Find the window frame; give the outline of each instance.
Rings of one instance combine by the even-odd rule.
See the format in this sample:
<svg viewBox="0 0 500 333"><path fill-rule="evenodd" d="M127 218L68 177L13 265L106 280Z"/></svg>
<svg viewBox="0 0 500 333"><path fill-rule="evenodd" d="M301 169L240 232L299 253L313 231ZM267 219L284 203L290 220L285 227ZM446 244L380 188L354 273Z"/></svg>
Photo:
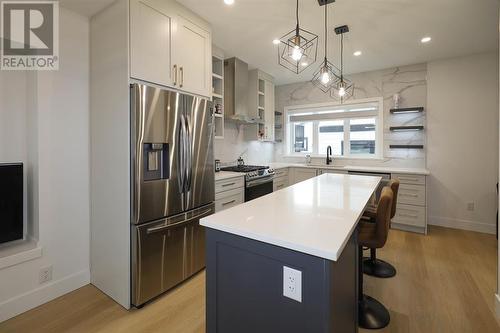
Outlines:
<svg viewBox="0 0 500 333"><path fill-rule="evenodd" d="M344 155L333 155L334 158L345 159L383 159L384 135L384 106L382 97L371 98L352 100L343 103L333 102L288 106L284 108L284 119L285 157L303 157L308 154L314 157L326 157L326 152L318 152L319 138L319 120L311 120L313 126L312 153L303 152L297 153L293 151L292 147L293 137L295 129L290 120L291 115L302 112L309 112L330 107L335 108L342 106L356 105L374 103L378 105L376 116L370 115L355 117L360 119L375 118L375 125L376 129L375 138L375 154L371 155L367 154L350 154L350 121L354 117L333 117L330 119L321 119L324 120L344 120L344 142L349 144L344 144Z"/></svg>

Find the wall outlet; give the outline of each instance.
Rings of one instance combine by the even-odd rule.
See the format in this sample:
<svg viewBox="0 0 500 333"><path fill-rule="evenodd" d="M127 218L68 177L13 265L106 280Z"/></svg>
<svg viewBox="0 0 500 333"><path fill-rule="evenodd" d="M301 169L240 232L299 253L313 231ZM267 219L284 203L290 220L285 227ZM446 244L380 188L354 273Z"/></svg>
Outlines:
<svg viewBox="0 0 500 333"><path fill-rule="evenodd" d="M475 203L473 202L468 202L467 205L467 210L470 211L474 211L475 209Z"/></svg>
<svg viewBox="0 0 500 333"><path fill-rule="evenodd" d="M42 284L52 280L52 266L48 266L48 267L41 268L40 272L39 273L39 283Z"/></svg>
<svg viewBox="0 0 500 333"><path fill-rule="evenodd" d="M293 269L283 265L283 296L290 298L299 302L302 302L302 272L298 270Z"/></svg>

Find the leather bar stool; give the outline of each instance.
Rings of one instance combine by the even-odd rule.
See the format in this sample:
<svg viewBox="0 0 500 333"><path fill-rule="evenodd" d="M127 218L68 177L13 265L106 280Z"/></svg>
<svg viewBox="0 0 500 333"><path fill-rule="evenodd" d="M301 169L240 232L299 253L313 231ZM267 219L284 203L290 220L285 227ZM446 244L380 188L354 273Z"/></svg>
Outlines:
<svg viewBox="0 0 500 333"><path fill-rule="evenodd" d="M363 257L364 273L371 276L382 278L388 278L392 277L396 275L396 270L394 266L387 262L383 260L377 259L376 254L376 248L370 246L370 257ZM390 218L394 218L396 212L397 204L397 199L400 182L396 178L395 180L391 180L388 186L392 189L394 197L393 199ZM375 222L377 206L373 206L367 208L362 217L369 219L371 222Z"/></svg>
<svg viewBox="0 0 500 333"><path fill-rule="evenodd" d="M361 221L358 228L358 254L359 258L358 297L358 325L363 328L370 329L377 329L382 328L388 325L390 321L390 316L388 311L383 304L371 297L363 294L363 268L362 251L363 247L380 248L385 245L387 238L390 224L391 208L394 197L392 189L388 186L382 189L375 216L375 223L365 222Z"/></svg>

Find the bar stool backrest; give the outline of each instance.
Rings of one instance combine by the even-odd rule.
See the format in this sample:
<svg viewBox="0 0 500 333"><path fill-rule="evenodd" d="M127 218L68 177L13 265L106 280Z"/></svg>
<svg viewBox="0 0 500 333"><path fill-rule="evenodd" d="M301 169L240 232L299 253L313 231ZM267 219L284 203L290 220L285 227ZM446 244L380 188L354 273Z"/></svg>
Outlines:
<svg viewBox="0 0 500 333"><path fill-rule="evenodd" d="M401 182L397 179L392 179L394 180L391 180L388 186L392 189L393 193L393 199L391 211L391 221L393 219L396 213L397 203L398 192L400 183Z"/></svg>
<svg viewBox="0 0 500 333"><path fill-rule="evenodd" d="M392 190L390 186L385 186L382 190L378 205L377 204L376 223L376 233L375 238L379 248L384 246L387 240L391 219L392 208L394 195Z"/></svg>

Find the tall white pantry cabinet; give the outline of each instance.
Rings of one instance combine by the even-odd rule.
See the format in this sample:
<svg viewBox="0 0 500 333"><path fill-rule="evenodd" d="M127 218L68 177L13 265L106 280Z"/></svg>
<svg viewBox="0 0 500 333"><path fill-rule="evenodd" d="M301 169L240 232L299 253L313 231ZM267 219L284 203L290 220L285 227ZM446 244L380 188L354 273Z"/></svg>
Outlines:
<svg viewBox="0 0 500 333"><path fill-rule="evenodd" d="M92 17L90 27L91 39L91 99L90 103L91 147L91 282L97 287L128 310L131 303L130 278L130 120L130 83L141 82L208 98L212 98L212 34L210 25L195 14L172 0L118 0L104 10Z"/></svg>

